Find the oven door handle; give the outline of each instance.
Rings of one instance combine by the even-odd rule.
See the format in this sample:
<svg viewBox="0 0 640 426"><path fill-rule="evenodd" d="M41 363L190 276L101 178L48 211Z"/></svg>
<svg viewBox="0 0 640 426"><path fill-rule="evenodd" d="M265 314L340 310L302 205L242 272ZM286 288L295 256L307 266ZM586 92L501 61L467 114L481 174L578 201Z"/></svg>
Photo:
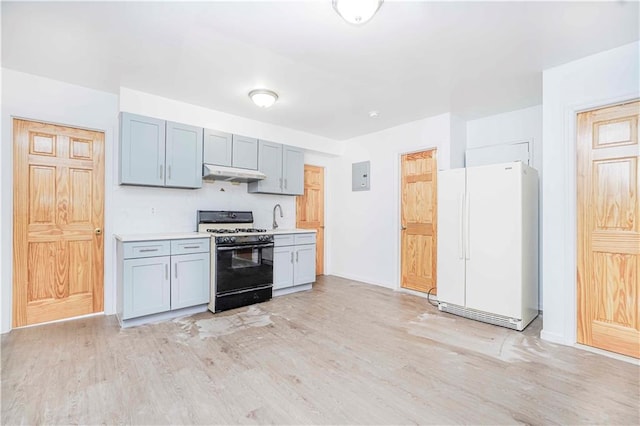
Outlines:
<svg viewBox="0 0 640 426"><path fill-rule="evenodd" d="M270 248L274 246L273 242L268 244L264 244L256 245L251 244L247 245L231 246L216 247L217 252L218 251L229 251L241 249L253 249Z"/></svg>

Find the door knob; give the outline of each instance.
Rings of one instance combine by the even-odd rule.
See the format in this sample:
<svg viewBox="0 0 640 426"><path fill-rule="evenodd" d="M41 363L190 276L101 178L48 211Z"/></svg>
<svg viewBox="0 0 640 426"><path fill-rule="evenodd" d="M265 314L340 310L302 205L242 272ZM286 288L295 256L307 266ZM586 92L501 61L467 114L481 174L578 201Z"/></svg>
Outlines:
<svg viewBox="0 0 640 426"><path fill-rule="evenodd" d="M95 234L97 235L101 235L102 233L102 232L101 228L96 228L95 230Z"/></svg>

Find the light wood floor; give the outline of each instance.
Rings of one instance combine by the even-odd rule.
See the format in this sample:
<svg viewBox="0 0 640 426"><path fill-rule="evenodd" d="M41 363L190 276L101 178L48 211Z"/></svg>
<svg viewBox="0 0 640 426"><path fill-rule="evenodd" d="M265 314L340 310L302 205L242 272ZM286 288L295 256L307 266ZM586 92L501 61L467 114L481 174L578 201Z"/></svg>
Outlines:
<svg viewBox="0 0 640 426"><path fill-rule="evenodd" d="M209 313L162 323L121 330L114 317L97 317L13 331L2 337L2 424L194 424L198 423L251 424L427 424L431 423L504 424L522 423L539 424L639 424L639 366L577 349L553 345L539 340L540 318L522 333L439 313L422 298L333 277L322 277L310 292L280 297L269 302L213 316Z"/></svg>

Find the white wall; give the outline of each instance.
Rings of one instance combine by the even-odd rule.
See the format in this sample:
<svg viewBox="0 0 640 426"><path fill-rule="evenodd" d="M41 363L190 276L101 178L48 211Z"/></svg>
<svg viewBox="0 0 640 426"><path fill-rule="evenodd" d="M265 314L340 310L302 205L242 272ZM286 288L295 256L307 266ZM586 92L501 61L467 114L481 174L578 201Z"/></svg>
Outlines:
<svg viewBox="0 0 640 426"><path fill-rule="evenodd" d="M571 345L576 343L576 172L575 159L576 155L575 126L577 112L640 97L640 41L543 71L543 164L544 176L542 192L544 200L543 219L543 268L542 282L544 290L544 314L542 338L556 342Z"/></svg>
<svg viewBox="0 0 640 426"><path fill-rule="evenodd" d="M194 231L196 209L245 209L254 211L256 227L271 227L272 209L276 202L282 205L285 218L279 219L281 228L295 227L295 197L246 193L246 184L206 183L202 189L192 190L119 186L117 182L117 143L118 113L120 109L171 120L259 137L300 147L333 153L340 149L340 144L334 141L289 129L271 125L125 89L122 97L10 70L2 69L2 143L0 147L0 166L2 198L0 222L4 238L0 241L0 289L2 310L0 320L0 332L9 332L11 325L12 282L12 148L11 117L19 117L105 131L105 313L110 314L115 312L115 254L114 233L135 233L177 231ZM315 157L322 158L323 154L315 152Z"/></svg>
<svg viewBox="0 0 640 426"><path fill-rule="evenodd" d="M450 114L442 114L346 141L344 155L337 159L329 180L330 184L332 206L328 214L332 225L328 232L332 241L331 256L331 274L396 289L399 285L400 221L399 217L400 207L399 193L400 185L400 157L402 153L438 148L438 169L448 169L450 165ZM352 192L351 187L351 163L370 160L371 190Z"/></svg>
<svg viewBox="0 0 640 426"><path fill-rule="evenodd" d="M531 165L541 173L542 169L542 104L531 107L494 115L467 122L467 149L479 148L488 146L509 144L526 141L530 142Z"/></svg>
<svg viewBox="0 0 640 426"><path fill-rule="evenodd" d="M467 146L467 122L461 118L451 114L450 121L450 168L461 168L465 166L465 153Z"/></svg>
<svg viewBox="0 0 640 426"><path fill-rule="evenodd" d="M519 142L528 141L530 145L530 165L537 170L539 175L539 186L541 194L542 182L542 104L531 107L508 112L466 122L467 132L467 149L511 144ZM540 235L542 235L542 220L543 200L540 195L539 200ZM542 245L539 243L539 277L542 277ZM539 307L543 310L543 286L539 285Z"/></svg>

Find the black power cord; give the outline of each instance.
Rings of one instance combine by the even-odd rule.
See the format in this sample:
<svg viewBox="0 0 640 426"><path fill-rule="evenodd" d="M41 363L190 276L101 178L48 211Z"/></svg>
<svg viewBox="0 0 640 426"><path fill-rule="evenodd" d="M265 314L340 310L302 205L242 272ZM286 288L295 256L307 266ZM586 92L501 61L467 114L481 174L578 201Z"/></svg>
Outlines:
<svg viewBox="0 0 640 426"><path fill-rule="evenodd" d="M435 289L435 287L434 287L429 290L428 289L427 297L428 303L432 305L433 306L438 307L438 305L437 303L433 303L430 299L431 294Z"/></svg>

